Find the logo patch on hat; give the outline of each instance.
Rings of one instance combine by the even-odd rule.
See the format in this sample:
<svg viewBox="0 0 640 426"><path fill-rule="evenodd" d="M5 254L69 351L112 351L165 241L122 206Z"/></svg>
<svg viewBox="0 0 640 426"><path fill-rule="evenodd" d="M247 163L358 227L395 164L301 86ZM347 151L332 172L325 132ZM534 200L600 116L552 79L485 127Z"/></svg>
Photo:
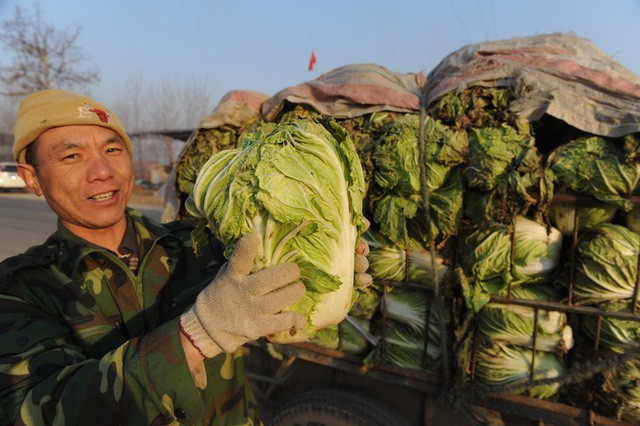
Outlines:
<svg viewBox="0 0 640 426"><path fill-rule="evenodd" d="M91 107L86 103L79 107L78 106L79 117L84 118L90 118L94 115L97 116L100 121L104 123L109 123L110 114L102 109Z"/></svg>

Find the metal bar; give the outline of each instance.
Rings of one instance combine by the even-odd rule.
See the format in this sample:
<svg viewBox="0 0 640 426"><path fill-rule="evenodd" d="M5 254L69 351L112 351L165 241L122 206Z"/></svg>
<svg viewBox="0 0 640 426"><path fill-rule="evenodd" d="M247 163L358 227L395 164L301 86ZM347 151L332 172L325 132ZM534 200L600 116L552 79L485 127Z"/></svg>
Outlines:
<svg viewBox="0 0 640 426"><path fill-rule="evenodd" d="M513 261L515 254L515 224L512 222L509 227L510 242L509 273L512 278L513 274L514 265ZM512 279L510 279L508 283L507 294L507 298L512 298Z"/></svg>
<svg viewBox="0 0 640 426"><path fill-rule="evenodd" d="M424 294L425 300L424 325L424 331L423 348L421 362L421 367L425 370L427 366L428 344L429 322L430 318L432 299L428 298L426 294Z"/></svg>
<svg viewBox="0 0 640 426"><path fill-rule="evenodd" d="M320 347L316 345L304 343L282 345L275 345L279 352L294 355L298 359L360 375L385 382L404 386L433 394L441 392L442 384L438 374L419 370L411 370L386 364L379 364L372 367L365 373L361 373L362 359L356 356Z"/></svg>
<svg viewBox="0 0 640 426"><path fill-rule="evenodd" d="M534 329L533 334L532 351L532 355L529 378L530 380L534 380L535 366L536 345L537 343L537 331L539 319L539 311L538 307L534 307Z"/></svg>
<svg viewBox="0 0 640 426"><path fill-rule="evenodd" d="M553 201L564 202L562 203L585 204L592 204L594 200L593 197L583 195L566 193L554 192L553 197ZM633 195L624 198L630 201L634 204L640 204L640 195Z"/></svg>
<svg viewBox="0 0 640 426"><path fill-rule="evenodd" d="M274 374L274 378L277 379L281 378L285 376L296 359L296 357L292 355L287 355L281 362ZM268 387L263 394L266 401L271 395L276 388L280 381L275 380L270 383Z"/></svg>
<svg viewBox="0 0 640 426"><path fill-rule="evenodd" d="M633 424L621 420L595 415L590 411L555 402L535 399L515 394L501 393L492 393L494 394L481 395L474 399L474 404L506 413L537 421L543 420L551 424L558 424L570 426L576 426L588 424L589 418L591 417L595 426L630 426Z"/></svg>
<svg viewBox="0 0 640 426"><path fill-rule="evenodd" d="M424 100L424 92L420 99L419 129L418 140L418 149L420 176L420 186L422 198L422 206L425 212L425 218L427 225L427 236L431 256L433 285L434 291L434 302L440 312L444 312L444 304L442 298L440 285L436 271L436 252L435 243L431 227L431 213L430 198L431 196L428 185L428 173L426 165L426 155L425 122L427 117ZM450 374L448 338L444 321L443 316L439 316L438 321L440 336L441 353L440 356L443 366L442 370L443 382L443 387L445 392L449 390L451 378Z"/></svg>
<svg viewBox="0 0 640 426"><path fill-rule="evenodd" d="M509 299L501 296L491 296L491 302L505 304L509 304L534 308L538 307L540 309L593 316L601 316L607 318L611 318L635 321L640 321L640 314L636 313L621 311L604 311L596 307L588 306L567 305L559 302L543 301L513 298Z"/></svg>
<svg viewBox="0 0 640 426"><path fill-rule="evenodd" d="M380 346L380 353L383 360L385 359L386 343L386 329L387 325L386 312L386 299L388 292L387 285L383 285L383 293L382 298L380 304L380 310L382 317L382 326L380 329L380 339L381 337Z"/></svg>
<svg viewBox="0 0 640 426"><path fill-rule="evenodd" d="M573 290L575 277L576 261L576 254L578 238L579 217L578 212L578 207L576 203L574 206L574 216L572 237L572 241L569 252L569 256L570 268L569 272L568 295L568 305L572 305L573 301Z"/></svg>
<svg viewBox="0 0 640 426"><path fill-rule="evenodd" d="M475 379L476 354L477 338L479 327L478 315L475 314L473 319L474 323L473 325L474 329L472 337L471 360L470 380L472 384Z"/></svg>
<svg viewBox="0 0 640 426"><path fill-rule="evenodd" d="M406 281L404 282L399 281L383 280L375 280L376 284L384 285L384 286L404 288L428 292L433 294L434 289L428 286L423 283L418 283Z"/></svg>
<svg viewBox="0 0 640 426"><path fill-rule="evenodd" d="M598 352L599 350L600 338L601 332L602 316L598 316L597 319L597 326L596 330L595 343L594 342L595 348L595 352Z"/></svg>

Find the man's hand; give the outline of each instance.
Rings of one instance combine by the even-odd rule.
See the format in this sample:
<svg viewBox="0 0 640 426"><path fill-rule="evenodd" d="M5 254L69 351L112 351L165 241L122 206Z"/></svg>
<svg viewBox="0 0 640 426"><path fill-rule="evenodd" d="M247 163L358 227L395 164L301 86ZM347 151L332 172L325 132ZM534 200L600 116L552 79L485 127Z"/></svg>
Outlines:
<svg viewBox="0 0 640 426"><path fill-rule="evenodd" d="M275 265L250 275L258 250L259 240L257 236L249 234L242 237L229 260L221 269L214 281L199 294L194 305L180 317L181 331L200 352L204 357L211 358L222 352L232 352L248 341L279 332L295 329L304 329L305 319L301 313L281 311L301 299L305 293L305 286L299 281L300 271L296 264L290 263Z"/></svg>
<svg viewBox="0 0 640 426"><path fill-rule="evenodd" d="M358 247L356 249L355 254L354 273L355 271L354 284L355 288L361 288L365 287L369 285L373 282L372 276L366 273L369 265L368 261L366 257L369 253L369 247L367 243L364 239L360 238Z"/></svg>

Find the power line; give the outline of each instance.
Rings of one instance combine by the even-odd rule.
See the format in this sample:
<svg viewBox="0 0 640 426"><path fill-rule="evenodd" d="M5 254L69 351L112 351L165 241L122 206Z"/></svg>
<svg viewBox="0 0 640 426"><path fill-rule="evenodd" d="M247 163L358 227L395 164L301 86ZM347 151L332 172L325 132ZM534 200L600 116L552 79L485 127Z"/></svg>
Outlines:
<svg viewBox="0 0 640 426"><path fill-rule="evenodd" d="M452 5L457 18L462 29L467 39L467 43L471 43L471 39L469 34L456 6L454 0L450 0L451 5Z"/></svg>

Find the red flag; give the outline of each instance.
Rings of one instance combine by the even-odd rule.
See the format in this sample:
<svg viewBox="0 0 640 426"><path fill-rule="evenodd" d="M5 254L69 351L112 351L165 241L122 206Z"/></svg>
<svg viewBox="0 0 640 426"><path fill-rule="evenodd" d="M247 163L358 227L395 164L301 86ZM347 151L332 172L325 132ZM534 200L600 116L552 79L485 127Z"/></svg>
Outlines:
<svg viewBox="0 0 640 426"><path fill-rule="evenodd" d="M309 63L308 70L308 71L312 71L313 68L316 62L316 58L315 51L316 50L312 51Z"/></svg>

